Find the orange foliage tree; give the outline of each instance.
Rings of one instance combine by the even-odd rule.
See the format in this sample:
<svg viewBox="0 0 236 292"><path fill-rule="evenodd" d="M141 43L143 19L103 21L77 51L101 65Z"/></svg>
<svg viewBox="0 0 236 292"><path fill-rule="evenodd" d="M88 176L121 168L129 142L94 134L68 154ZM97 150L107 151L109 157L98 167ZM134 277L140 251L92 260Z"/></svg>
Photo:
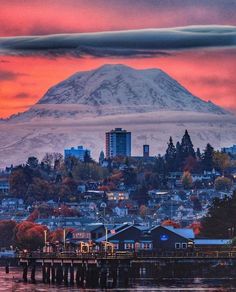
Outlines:
<svg viewBox="0 0 236 292"><path fill-rule="evenodd" d="M180 224L170 219L166 219L168 220L164 220L161 225L164 226L171 226L175 228L180 228L181 227Z"/></svg>
<svg viewBox="0 0 236 292"><path fill-rule="evenodd" d="M194 222L190 225L187 227L193 229L195 235L199 235L201 231L202 225L201 227L201 223L196 221L197 222Z"/></svg>
<svg viewBox="0 0 236 292"><path fill-rule="evenodd" d="M38 210L39 209L34 209L30 215L28 216L27 221L33 222L37 219L38 219L40 214Z"/></svg>
<svg viewBox="0 0 236 292"><path fill-rule="evenodd" d="M38 248L42 248L44 244L44 230L48 231L46 227L32 222L27 221L23 221L16 226L15 233L15 242L16 246L20 249L37 250Z"/></svg>

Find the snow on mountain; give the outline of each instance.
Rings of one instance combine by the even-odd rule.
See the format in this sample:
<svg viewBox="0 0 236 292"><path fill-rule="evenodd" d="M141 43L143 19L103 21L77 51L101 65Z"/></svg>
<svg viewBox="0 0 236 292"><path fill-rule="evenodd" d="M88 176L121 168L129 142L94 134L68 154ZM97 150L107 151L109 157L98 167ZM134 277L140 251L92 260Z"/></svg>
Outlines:
<svg viewBox="0 0 236 292"><path fill-rule="evenodd" d="M27 112L20 115L20 119L30 119L40 117L52 117L61 118L59 117L69 118L77 115L82 116L91 115L109 115L129 113L151 112L160 111L189 111L220 114L226 114L226 111L210 102L206 102L193 95L176 81L160 69L152 69L138 70L122 65L105 65L95 70L77 73L56 85L50 88L40 101Z"/></svg>
<svg viewBox="0 0 236 292"><path fill-rule="evenodd" d="M34 155L41 159L46 152L63 152L64 148L82 145L91 149L93 158L97 159L101 150L105 148L105 132L117 127L122 127L132 132L132 155L142 155L142 146L145 142L150 144L151 155L156 155L165 151L169 137L173 136L174 141L180 140L186 128L188 129L195 147L205 148L207 141L217 149L235 144L236 138L236 117L210 102L206 102L194 96L176 81L159 69L137 70L121 65L105 65L95 70L77 73L49 89L39 102L27 111L0 123L0 168L12 163L16 164L25 162L28 156Z"/></svg>

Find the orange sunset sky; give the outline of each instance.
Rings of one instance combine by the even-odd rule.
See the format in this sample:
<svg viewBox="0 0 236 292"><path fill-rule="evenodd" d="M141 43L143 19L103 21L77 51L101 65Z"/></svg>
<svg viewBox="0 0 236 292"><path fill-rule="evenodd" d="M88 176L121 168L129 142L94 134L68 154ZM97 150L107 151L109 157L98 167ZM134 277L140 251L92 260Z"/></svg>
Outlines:
<svg viewBox="0 0 236 292"><path fill-rule="evenodd" d="M167 54L152 56L122 56L118 57L112 56L107 57L87 55L80 57L68 54L53 55L39 54L8 54L0 51L0 118L4 118L16 113L24 111L40 99L49 87L79 71L93 69L105 63L121 63L137 68L160 68L177 80L194 94L205 100L209 100L236 113L236 98L235 94L236 84L236 47L225 48L197 49L172 51ZM154 28L167 28L194 25L236 25L236 1L226 0L154 0L131 0L127 1L119 0L56 0L17 0L0 0L0 38L20 36L32 36L67 33L81 33L137 29Z"/></svg>

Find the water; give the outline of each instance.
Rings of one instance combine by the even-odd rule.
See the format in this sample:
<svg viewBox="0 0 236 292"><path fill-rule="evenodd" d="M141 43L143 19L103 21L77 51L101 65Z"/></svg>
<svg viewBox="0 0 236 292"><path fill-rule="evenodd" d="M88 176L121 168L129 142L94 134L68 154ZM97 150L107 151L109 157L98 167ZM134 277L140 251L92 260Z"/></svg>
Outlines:
<svg viewBox="0 0 236 292"><path fill-rule="evenodd" d="M47 292L82 291L128 291L173 291L216 291L221 292L232 291L236 291L236 279L223 278L217 279L197 278L193 279L181 278L164 279L160 282L152 278L143 278L134 280L131 284L131 288L120 288L103 290L101 289L85 289L77 288L76 285L72 287L70 286L62 286L45 284L41 282L40 276L39 272L36 276L37 284L25 283L21 282L22 273L21 269L17 268L10 268L10 273L5 275L5 270L2 266L0 269L0 292L2 291L6 292L11 291L40 292L47 291Z"/></svg>

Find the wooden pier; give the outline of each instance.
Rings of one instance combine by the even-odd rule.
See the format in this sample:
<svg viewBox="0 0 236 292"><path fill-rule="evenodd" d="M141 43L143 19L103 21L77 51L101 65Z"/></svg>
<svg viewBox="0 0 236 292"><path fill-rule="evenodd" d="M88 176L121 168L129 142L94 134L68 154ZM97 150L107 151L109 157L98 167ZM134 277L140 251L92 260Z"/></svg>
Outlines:
<svg viewBox="0 0 236 292"><path fill-rule="evenodd" d="M229 275L236 276L236 252L228 251L214 251L210 252L177 252L153 253L149 252L145 253L136 253L132 252L111 254L97 253L79 254L67 252L57 253L20 253L18 259L23 268L23 279L26 283L29 279L33 284L36 280L36 270L41 272L43 282L70 285L78 285L79 287L94 288L98 287L102 288L123 287L128 287L129 283L136 278L149 276L158 279L169 276L183 276L188 277L210 274L216 275L216 273L225 272Z"/></svg>

